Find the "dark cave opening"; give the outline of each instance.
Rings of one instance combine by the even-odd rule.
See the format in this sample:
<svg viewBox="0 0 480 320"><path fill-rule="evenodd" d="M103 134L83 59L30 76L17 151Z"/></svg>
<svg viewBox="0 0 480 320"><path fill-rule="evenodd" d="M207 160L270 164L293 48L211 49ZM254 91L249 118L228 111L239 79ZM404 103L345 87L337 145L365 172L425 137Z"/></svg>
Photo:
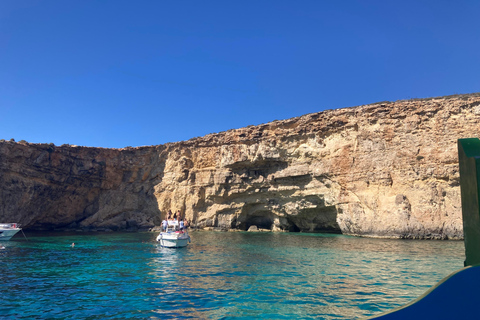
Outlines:
<svg viewBox="0 0 480 320"><path fill-rule="evenodd" d="M287 228L289 232L297 232L320 233L336 233L340 234L341 230L336 220L337 218L337 210L335 206L320 206L322 207L309 208L301 210L298 215L289 217L287 219Z"/></svg>
<svg viewBox="0 0 480 320"><path fill-rule="evenodd" d="M244 223L244 230L248 230L251 226L257 226L257 228L262 229L266 229L271 230L272 228L273 222L273 218L270 213L266 213L262 212L263 213L257 213L256 215L250 216L247 219Z"/></svg>
<svg viewBox="0 0 480 320"><path fill-rule="evenodd" d="M299 232L302 230L295 224L290 222L290 224L288 230L290 232Z"/></svg>

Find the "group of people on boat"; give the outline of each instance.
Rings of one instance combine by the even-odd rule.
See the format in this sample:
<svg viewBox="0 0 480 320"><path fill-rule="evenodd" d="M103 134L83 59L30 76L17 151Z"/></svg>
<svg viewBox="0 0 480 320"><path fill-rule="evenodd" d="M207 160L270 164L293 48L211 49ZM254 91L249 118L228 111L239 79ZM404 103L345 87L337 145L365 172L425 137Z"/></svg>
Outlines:
<svg viewBox="0 0 480 320"><path fill-rule="evenodd" d="M184 218L179 209L176 213L172 213L170 209L167 214L165 219L162 222L162 231L166 233L169 223L170 225L174 224L178 226L178 230L175 230L182 232L188 228L190 224L188 220Z"/></svg>

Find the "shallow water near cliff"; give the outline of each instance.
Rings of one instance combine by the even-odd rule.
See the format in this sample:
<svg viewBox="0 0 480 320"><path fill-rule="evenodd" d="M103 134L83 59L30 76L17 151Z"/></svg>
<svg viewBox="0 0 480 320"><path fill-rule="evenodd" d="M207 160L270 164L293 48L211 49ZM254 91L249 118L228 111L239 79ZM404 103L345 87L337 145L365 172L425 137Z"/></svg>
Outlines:
<svg viewBox="0 0 480 320"><path fill-rule="evenodd" d="M192 243L188 247L180 249L161 248L155 241L156 233L103 233L91 234L73 233L27 234L29 242L17 235L10 241L1 243L7 248L0 250L0 276L2 284L2 298L0 312L2 319L189 319L231 319L235 318L304 319L349 319L374 315L402 305L419 296L440 280L452 272L463 267L464 246L462 241L426 241L371 239L327 234L191 232ZM73 241L77 245L73 248L69 247Z"/></svg>

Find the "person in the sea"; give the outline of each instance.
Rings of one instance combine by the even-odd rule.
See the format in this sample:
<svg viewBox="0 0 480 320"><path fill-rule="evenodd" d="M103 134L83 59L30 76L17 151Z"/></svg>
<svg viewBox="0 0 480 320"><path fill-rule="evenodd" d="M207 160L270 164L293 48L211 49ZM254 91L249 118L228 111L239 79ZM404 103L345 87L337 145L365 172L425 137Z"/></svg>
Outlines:
<svg viewBox="0 0 480 320"><path fill-rule="evenodd" d="M167 227L168 223L166 219L165 218L162 222L162 230L165 231L167 230Z"/></svg>

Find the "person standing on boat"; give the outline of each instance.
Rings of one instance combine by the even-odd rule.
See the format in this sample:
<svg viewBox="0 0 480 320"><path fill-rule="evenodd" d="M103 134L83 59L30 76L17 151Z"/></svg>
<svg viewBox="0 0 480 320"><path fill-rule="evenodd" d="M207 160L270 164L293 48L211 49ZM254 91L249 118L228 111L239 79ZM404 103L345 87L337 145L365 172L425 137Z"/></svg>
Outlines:
<svg viewBox="0 0 480 320"><path fill-rule="evenodd" d="M168 223L166 219L165 218L162 222L162 228L164 232L168 229L167 228Z"/></svg>
<svg viewBox="0 0 480 320"><path fill-rule="evenodd" d="M171 210L169 210L167 216L167 220L170 220L172 218L172 214Z"/></svg>
<svg viewBox="0 0 480 320"><path fill-rule="evenodd" d="M181 220L179 222L180 231L183 231L184 229L184 222L185 221Z"/></svg>

